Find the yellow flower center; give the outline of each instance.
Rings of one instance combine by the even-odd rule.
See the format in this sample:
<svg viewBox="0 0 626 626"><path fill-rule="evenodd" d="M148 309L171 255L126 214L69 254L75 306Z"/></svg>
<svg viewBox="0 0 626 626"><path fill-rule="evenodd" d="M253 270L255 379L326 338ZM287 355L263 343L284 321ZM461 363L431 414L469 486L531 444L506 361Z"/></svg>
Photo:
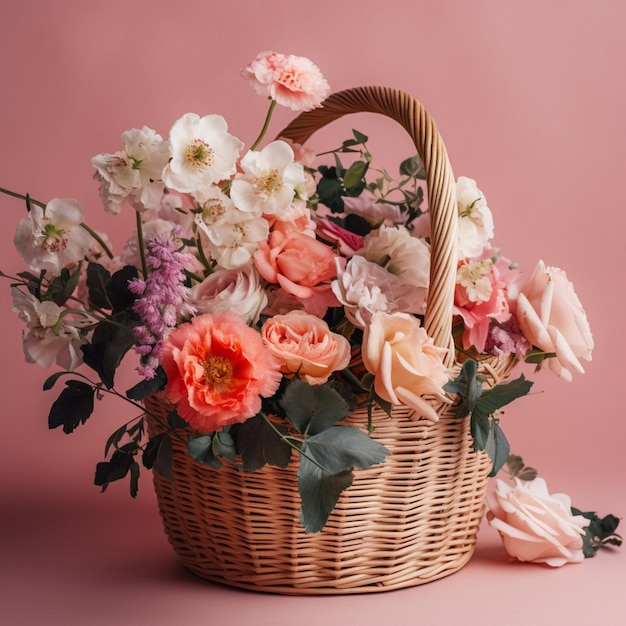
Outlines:
<svg viewBox="0 0 626 626"><path fill-rule="evenodd" d="M224 393L229 389L232 378L233 370L232 363L225 357L212 355L203 363L204 371L204 379L207 385L216 393Z"/></svg>
<svg viewBox="0 0 626 626"><path fill-rule="evenodd" d="M50 253L57 253L63 250L67 247L68 240L67 239L67 234L65 230L46 220L42 230L43 239L41 245L44 250Z"/></svg>
<svg viewBox="0 0 626 626"><path fill-rule="evenodd" d="M204 168L213 166L215 152L206 142L200 139L195 139L192 143L188 145L185 154L185 161L187 165L194 169L204 169Z"/></svg>
<svg viewBox="0 0 626 626"><path fill-rule="evenodd" d="M257 191L265 194L268 196L280 190L282 186L282 180L279 171L276 169L272 169L255 178L254 182L254 186Z"/></svg>

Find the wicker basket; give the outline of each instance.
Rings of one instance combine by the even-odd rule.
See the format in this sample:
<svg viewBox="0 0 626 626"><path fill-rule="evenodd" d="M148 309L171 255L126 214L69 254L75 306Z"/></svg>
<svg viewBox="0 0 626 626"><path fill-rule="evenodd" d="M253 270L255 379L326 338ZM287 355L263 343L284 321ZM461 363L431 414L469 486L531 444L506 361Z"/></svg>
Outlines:
<svg viewBox="0 0 626 626"><path fill-rule="evenodd" d="M306 535L300 523L296 459L286 470L267 466L254 473L245 473L228 464L218 470L198 464L188 455L184 441L174 438L174 483L154 472L154 483L166 534L185 567L205 579L247 589L288 594L341 594L383 591L422 584L458 571L471 557L483 511L490 461L485 453L474 453L468 421L456 419L450 405L438 404L439 423L414 418L409 409L397 408L390 419L383 411L374 411L375 438L392 452L383 464L356 472L354 484L342 494L323 531ZM450 348L449 367L458 370L451 333L452 310L456 270L456 207L453 175L439 131L422 105L409 95L388 88L362 87L331 95L322 108L299 115L280 135L303 144L314 131L347 113L378 112L398 121L410 135L425 165L431 217L431 280L425 326L437 345ZM515 362L495 359L481 362L482 373L491 387L507 377ZM171 409L158 395L147 398L147 409L163 419ZM364 429L368 421L365 410L356 410L345 422ZM156 420L147 418L151 436L161 428Z"/></svg>

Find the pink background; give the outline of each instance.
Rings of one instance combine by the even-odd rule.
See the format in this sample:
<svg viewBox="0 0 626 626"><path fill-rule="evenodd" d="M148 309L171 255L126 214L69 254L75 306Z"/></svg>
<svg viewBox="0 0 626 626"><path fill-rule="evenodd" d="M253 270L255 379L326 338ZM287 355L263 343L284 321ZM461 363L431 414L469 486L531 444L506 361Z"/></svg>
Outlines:
<svg viewBox="0 0 626 626"><path fill-rule="evenodd" d="M626 515L622 344L625 305L623 184L625 167L626 90L624 86L626 5L620 0L433 1L389 0L385 2L198 0L121 2L3 0L0 12L0 185L46 201L55 196L77 198L85 205L90 225L108 232L119 246L134 223L131 209L114 218L101 211L89 159L97 153L117 151L121 131L146 124L166 135L172 122L184 112L225 114L233 134L250 143L262 122L266 105L239 76L239 71L257 52L268 49L308 56L319 65L334 90L365 84L382 84L406 90L422 100L434 116L445 138L456 175L475 177L496 218L496 244L529 273L539 258L566 270L586 308L596 342L593 362L569 385L547 372L533 376L536 393L507 410L502 423L514 450L539 469L553 491L568 492L577 507ZM68 624L278 624L414 622L435 619L441 624L470 623L624 623L625 552L603 552L594 559L555 571L541 566L509 564L493 529L482 528L475 558L458 574L430 585L387 594L353 598L285 598L241 592L201 582L181 570L162 533L149 478L144 475L137 501L128 498L126 485L114 485L102 496L92 484L94 465L102 459L104 441L126 416L125 406L107 402L87 425L70 436L46 429L47 410L55 395L40 390L48 372L23 362L19 321L12 312L7 283L0 291L2 345L3 435L0 439L1 498L0 619L9 624L59 623ZM357 128L372 135L374 152L390 166L412 152L402 132L389 123L364 117L333 129L330 144L344 139L341 129ZM12 245L13 230L24 210L19 200L0 198L4 229L0 237L0 268L9 274L24 268ZM275 133L291 118L291 111L278 111L271 130Z"/></svg>

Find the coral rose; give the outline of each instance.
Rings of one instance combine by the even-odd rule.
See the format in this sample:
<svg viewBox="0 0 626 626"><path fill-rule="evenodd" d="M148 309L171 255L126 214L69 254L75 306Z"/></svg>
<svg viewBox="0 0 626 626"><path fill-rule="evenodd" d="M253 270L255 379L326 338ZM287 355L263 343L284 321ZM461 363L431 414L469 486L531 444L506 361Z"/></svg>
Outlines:
<svg viewBox="0 0 626 626"><path fill-rule="evenodd" d="M364 330L362 354L364 364L368 371L375 375L375 392L384 400L396 405L403 404L413 409L421 416L436 422L439 417L431 405L421 396L426 394L435 396L441 400L446 401L442 387L448 379L443 359L447 351L434 345L433 339L429 337L417 318L411 315L403 313L389 314L378 312L372 315L370 323Z"/></svg>
<svg viewBox="0 0 626 626"><path fill-rule="evenodd" d="M553 566L560 566L566 563L575 563L584 561L583 549L583 529L589 524L589 520L580 515L572 515L570 498L564 494L550 494L544 479L536 478L528 483L516 478L514 485L509 485L498 478L495 491L488 494L488 509L487 518L490 525L498 530L502 538L505 548L510 555L522 561L544 563Z"/></svg>
<svg viewBox="0 0 626 626"><path fill-rule="evenodd" d="M268 319L262 327L261 332L267 347L282 364L281 371L286 374L296 374L310 385L316 385L325 383L333 371L344 369L350 361L350 345L347 339L341 335L331 332L326 322L303 311L296 310L283 315L276 315Z"/></svg>
<svg viewBox="0 0 626 626"><path fill-rule="evenodd" d="M163 353L162 364L168 379L166 393L169 400L176 405L178 413L197 431L204 433L220 430L226 425L243 421L257 414L261 408L261 397L269 397L277 390L281 377L279 365L265 346L259 333L247 326L241 317L228 311L194 317L190 323L182 324L169 335Z"/></svg>
<svg viewBox="0 0 626 626"><path fill-rule="evenodd" d="M330 282L336 275L334 260L335 256L331 249L321 242L303 233L295 232L284 234L279 231L273 231L267 241L259 241L259 248L254 255L254 262L259 272L268 282L280 285L285 292L294 296L302 303L307 311L322 318L328 306L335 306L337 302L331 290Z"/></svg>
<svg viewBox="0 0 626 626"><path fill-rule="evenodd" d="M593 340L585 312L571 283L563 270L552 267L546 267L543 261L539 261L529 281L518 296L516 314L519 325L526 338L536 347L547 353L554 353L557 357L549 359L550 369L565 380L572 381L572 371L585 373L579 359L591 360Z"/></svg>

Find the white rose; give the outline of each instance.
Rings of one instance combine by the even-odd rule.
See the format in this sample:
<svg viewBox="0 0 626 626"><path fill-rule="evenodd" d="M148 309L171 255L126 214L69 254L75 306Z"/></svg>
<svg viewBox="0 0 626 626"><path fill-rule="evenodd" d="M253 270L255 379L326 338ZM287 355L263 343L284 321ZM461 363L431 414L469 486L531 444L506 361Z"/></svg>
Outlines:
<svg viewBox="0 0 626 626"><path fill-rule="evenodd" d="M425 312L426 303L425 298L427 292L423 289L419 289L402 282L399 278L377 264L369 261L360 256L354 256L348 262L344 271L341 267L340 260L336 259L337 269L337 279L332 282L331 287L333 292L344 308L347 317L352 323L361 328L365 327L369 322L373 313L378 312L390 313L395 312L417 313L421 314Z"/></svg>
<svg viewBox="0 0 626 626"><path fill-rule="evenodd" d="M248 324L254 324L259 318L260 311L267 305L268 299L262 285L260 276L253 265L249 264L236 270L218 269L203 281L192 288L190 303L199 313L213 313L218 311L231 310L245 319Z"/></svg>
<svg viewBox="0 0 626 626"><path fill-rule="evenodd" d="M544 480L540 478L525 482L515 478L512 486L497 478L495 491L488 494L488 510L487 517L490 525L498 530L508 553L519 560L558 566L568 563L582 562L584 558L582 549L584 529L590 522L582 516L572 514L570 497L564 494L550 494Z"/></svg>
<svg viewBox="0 0 626 626"><path fill-rule="evenodd" d="M390 272L396 275L404 282L426 291L429 285L430 259L430 252L429 247L424 240L413 236L404 226L394 227L383 226L370 232L364 239L364 256L368 260L379 264L388 258L388 262L383 265Z"/></svg>

